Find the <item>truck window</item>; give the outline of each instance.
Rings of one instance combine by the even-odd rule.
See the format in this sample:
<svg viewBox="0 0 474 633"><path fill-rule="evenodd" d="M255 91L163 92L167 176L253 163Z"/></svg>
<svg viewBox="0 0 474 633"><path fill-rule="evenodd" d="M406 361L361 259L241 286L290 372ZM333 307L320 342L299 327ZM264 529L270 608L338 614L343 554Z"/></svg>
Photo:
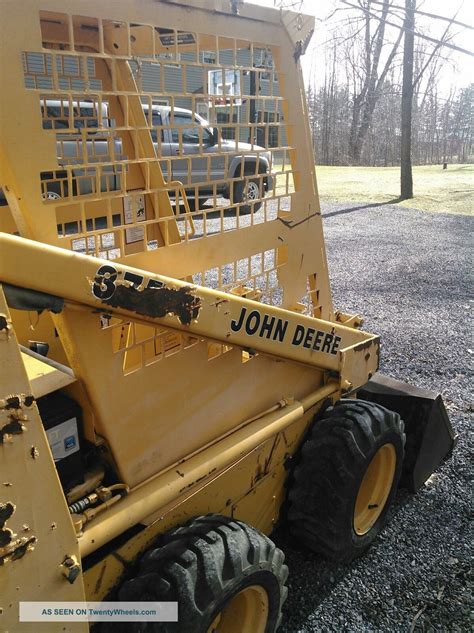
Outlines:
<svg viewBox="0 0 474 633"><path fill-rule="evenodd" d="M202 139L204 144L210 143L212 139L212 133L206 128L204 128L198 120L194 119L189 115L180 113L175 113L174 120L177 125L187 125L191 126L181 129L182 135L182 142L186 144L200 144L200 128L202 131ZM173 143L179 143L179 130L175 128L171 130Z"/></svg>
<svg viewBox="0 0 474 633"><path fill-rule="evenodd" d="M155 126L161 126L162 124L162 119L161 114L157 113L154 112L152 116L152 125ZM158 136L156 128L151 130L151 136L154 143L158 142ZM160 130L161 141L163 142L164 140L164 136L163 129Z"/></svg>
<svg viewBox="0 0 474 633"><path fill-rule="evenodd" d="M69 129L69 108L57 106L47 106L46 111L46 119L43 120L43 129ZM98 128L98 120L92 108L74 108L74 120L73 125L75 129L88 128Z"/></svg>

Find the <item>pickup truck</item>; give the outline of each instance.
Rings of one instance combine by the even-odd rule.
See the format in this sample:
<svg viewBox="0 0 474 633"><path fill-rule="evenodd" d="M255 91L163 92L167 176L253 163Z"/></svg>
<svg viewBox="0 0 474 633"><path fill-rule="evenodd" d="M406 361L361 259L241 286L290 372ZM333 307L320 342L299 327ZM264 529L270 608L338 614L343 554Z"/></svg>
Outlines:
<svg viewBox="0 0 474 633"><path fill-rule="evenodd" d="M271 175L271 153L259 146L234 140L219 138L218 128L211 128L208 122L196 113L180 108L174 108L174 117L170 107L162 106L153 106L152 122L154 129L152 133L155 145L158 141L158 134L161 127L161 157L185 156L186 160L172 160L172 179L182 182L186 189L190 184L195 186L187 191L188 201L195 210L213 195L213 183L216 182L217 193L235 204L241 203L240 212L250 212L253 200L260 200L252 205L256 212L260 207L265 193L273 188L273 179ZM208 158L215 155L215 159L211 160L208 180ZM200 183L205 183L198 187L198 197L196 200L196 186ZM188 170L189 159L191 159L192 169ZM224 153L229 153L227 160ZM265 174L264 178L257 175ZM250 178L253 173L256 177Z"/></svg>
<svg viewBox="0 0 474 633"><path fill-rule="evenodd" d="M261 147L238 141L221 138L217 128L212 128L208 122L196 113L182 108L152 105L151 135L166 180L180 181L184 185L191 211L201 208L213 194L214 185L217 195L230 200L231 204L240 204L240 214L259 210L266 192L273 188L273 179L271 173L272 157L270 152ZM69 101L47 100L41 102L44 129L56 130L57 158L60 166L83 164L83 137L80 129L87 128L88 138L86 142L89 163L111 161L111 143L116 160L124 159L121 140L108 116L107 104L103 101L99 117L97 104L90 102L73 102L73 117L69 116ZM69 195L64 173L60 171L41 173L43 199L53 200ZM87 195L92 192L94 177L89 175L83 166L73 170L73 194ZM101 180L101 191L112 191L120 189L120 164L104 168ZM148 120L149 106L144 103L143 108ZM5 198L0 190L0 204L5 204Z"/></svg>

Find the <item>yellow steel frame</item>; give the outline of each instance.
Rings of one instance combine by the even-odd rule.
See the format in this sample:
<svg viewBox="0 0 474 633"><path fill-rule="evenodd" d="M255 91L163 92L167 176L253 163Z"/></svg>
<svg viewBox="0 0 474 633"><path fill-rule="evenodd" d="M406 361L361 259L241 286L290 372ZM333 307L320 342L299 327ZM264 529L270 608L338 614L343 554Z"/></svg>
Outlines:
<svg viewBox="0 0 474 633"><path fill-rule="evenodd" d="M49 342L51 359L71 368L77 381L66 388L83 406L86 439L106 447L121 480L131 489L129 495L78 530L77 544L34 403L31 409L44 471L52 482L47 494L30 494L34 474L24 444L27 433L10 437L12 447L0 446L0 462L8 480L23 477L22 500L3 490L0 501L33 508L30 525L38 540L0 570L1 596L15 605L13 585L20 587L21 596L102 599L123 572L123 564L134 559L159 533L195 515L211 511L232 514L270 533L278 517L289 463L313 415L327 398L334 400L362 385L378 367L379 337L359 331L360 318L333 310L299 57L312 33L313 18L243 4L237 16L228 0L163 1L26 0L1 4L2 121L0 131L0 186L9 204L0 209L0 283L51 294L65 301L60 313L26 314L0 304L0 338L15 369L3 362L0 366L1 399L16 393L30 394L17 342L26 346L31 337ZM183 128L174 123L175 108L184 101L192 111L208 106L213 125L238 139L233 153L219 139L213 159L200 148L195 157L184 154ZM66 554L82 559L138 523L144 528L85 572L70 586L60 568ZM206 51L214 55L212 69L240 75L240 93L226 96L228 121L218 119L219 98L208 92ZM232 156L241 160L241 169L225 177L231 202L223 203L211 173L212 160L220 160L229 171ZM259 200L248 208L232 196L236 186L251 180L259 184ZM166 99L171 107L171 124L159 125L151 118L152 105ZM173 129L178 139L180 157L165 155L160 135ZM211 206L192 211L187 195L207 186ZM44 516L59 525L53 553L42 525ZM261 163L268 155L274 184L265 195ZM81 103L108 117L92 124L81 113ZM190 91L188 77L202 72L202 92ZM193 181L194 160L205 161L201 184ZM29 566L46 569L39 591ZM5 628L15 630L15 612L4 609ZM169 89L168 73L179 73L180 88ZM60 196L44 196L53 181L59 182ZM178 182L173 173L179 161L188 167ZM152 87L144 81L152 66L158 74ZM104 159L95 153L101 138L108 148ZM256 89L249 91L246 78L254 72ZM249 157L256 157L254 172L245 168ZM5 462L10 447L21 456ZM59 104L59 116L48 111L52 102ZM263 148L254 143L259 127ZM247 134L251 148L238 144ZM116 185L103 184L113 172Z"/></svg>
<svg viewBox="0 0 474 633"><path fill-rule="evenodd" d="M66 559L80 560L79 548L40 417L36 408L4 295L0 287L0 399L1 461L0 534L2 544L0 548L0 591L1 601L0 626L2 631L38 631L38 623L19 624L19 600L26 601L45 600L52 596L58 601L82 600L84 596L83 580L80 575L72 585L64 576ZM52 633L63 631L63 623L48 623L48 630ZM88 631L86 624L78 624L75 631Z"/></svg>

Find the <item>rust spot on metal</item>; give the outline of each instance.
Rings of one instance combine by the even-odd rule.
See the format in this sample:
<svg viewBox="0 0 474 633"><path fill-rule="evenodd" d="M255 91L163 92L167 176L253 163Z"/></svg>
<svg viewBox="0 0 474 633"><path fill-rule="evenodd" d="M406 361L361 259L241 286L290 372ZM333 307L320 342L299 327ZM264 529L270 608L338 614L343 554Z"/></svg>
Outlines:
<svg viewBox="0 0 474 633"><path fill-rule="evenodd" d="M10 502L6 502L8 503L0 504L0 548L4 548L11 543L15 536L11 529L5 528L5 524L15 511L15 505Z"/></svg>
<svg viewBox="0 0 474 633"><path fill-rule="evenodd" d="M115 308L122 308L138 314L155 318L160 318L170 315L176 315L183 325L188 325L198 317L201 306L201 299L192 294L192 287L184 287L177 289L165 287L155 288L136 289L133 285L121 285L116 286L114 294L104 302Z"/></svg>
<svg viewBox="0 0 474 633"><path fill-rule="evenodd" d="M0 548L4 548L12 542L15 536L11 529L7 528L4 528L0 529Z"/></svg>
<svg viewBox="0 0 474 633"><path fill-rule="evenodd" d="M35 401L34 395L17 394L13 394L8 396L4 399L0 399L0 409L9 410L18 410L25 406L28 408L32 406Z"/></svg>
<svg viewBox="0 0 474 633"><path fill-rule="evenodd" d="M6 528L5 524L15 511L15 505L9 501L0 505L0 566L5 564L8 560L17 560L25 555L28 550L33 548L33 546L36 542L36 537L32 536L28 537L24 536L15 540L16 535L10 528ZM23 525L22 529L26 532L30 530L29 525Z"/></svg>
<svg viewBox="0 0 474 633"><path fill-rule="evenodd" d="M35 400L34 396L32 395L27 395L25 396L24 397L24 405L28 408L32 406L34 404Z"/></svg>
<svg viewBox="0 0 474 633"><path fill-rule="evenodd" d="M39 457L39 453L38 449L34 446L32 446L30 450L30 455L32 459L36 459Z"/></svg>
<svg viewBox="0 0 474 633"><path fill-rule="evenodd" d="M21 421L11 417L9 422L3 426L0 430L0 444L4 443L5 439L12 435L17 435L22 434L24 430L24 426L22 425Z"/></svg>
<svg viewBox="0 0 474 633"><path fill-rule="evenodd" d="M10 328L11 327L6 315L2 313L1 315L0 313L0 331L6 331L8 332Z"/></svg>
<svg viewBox="0 0 474 633"><path fill-rule="evenodd" d="M27 421L28 421L28 417L27 416L21 409L18 409L11 412L9 418L10 416L10 420L14 420L22 422Z"/></svg>
<svg viewBox="0 0 474 633"><path fill-rule="evenodd" d="M21 558L25 555L27 551L34 549L34 545L37 541L36 537L32 536L28 538L23 537L11 543L8 548L3 548L4 551L0 551L0 566L11 560L12 562Z"/></svg>
<svg viewBox="0 0 474 633"><path fill-rule="evenodd" d="M7 409L19 409L21 406L21 396L19 395L14 395L6 398L4 408Z"/></svg>
<svg viewBox="0 0 474 633"><path fill-rule="evenodd" d="M191 482L179 490L179 494L191 488L200 482L204 480L216 471L216 467L204 475Z"/></svg>
<svg viewBox="0 0 474 633"><path fill-rule="evenodd" d="M362 342L355 346L354 347L354 352L359 352L370 348L375 345L378 350L378 346L377 343L379 343L380 339L381 338L377 337Z"/></svg>
<svg viewBox="0 0 474 633"><path fill-rule="evenodd" d="M8 519L12 516L15 511L15 505L10 502L6 502L8 503L0 504L0 528L4 528L3 527Z"/></svg>
<svg viewBox="0 0 474 633"><path fill-rule="evenodd" d="M34 545L37 541L36 537L33 536L25 540L20 538L20 544L15 549L11 558L12 561L17 560L23 557L27 551L32 550Z"/></svg>

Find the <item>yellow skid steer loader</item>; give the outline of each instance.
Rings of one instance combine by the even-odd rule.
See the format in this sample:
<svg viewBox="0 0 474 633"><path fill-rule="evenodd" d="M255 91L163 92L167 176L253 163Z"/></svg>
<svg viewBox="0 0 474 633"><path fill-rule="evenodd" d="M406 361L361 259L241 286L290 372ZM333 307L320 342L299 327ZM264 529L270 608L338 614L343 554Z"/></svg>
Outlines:
<svg viewBox="0 0 474 633"><path fill-rule="evenodd" d="M416 491L453 446L454 437L440 398L378 375L380 337L360 330L361 317L333 310L300 61L314 29L313 17L225 0L9 0L1 3L0 262L0 630L11 632L114 630L192 633L274 633L287 594L285 557L268 536L280 521L305 545L337 561L348 561L364 552L383 525L400 480ZM175 603L178 611L154 620L101 622L73 605L105 602ZM41 609L34 618L33 607L54 601L72 608Z"/></svg>

